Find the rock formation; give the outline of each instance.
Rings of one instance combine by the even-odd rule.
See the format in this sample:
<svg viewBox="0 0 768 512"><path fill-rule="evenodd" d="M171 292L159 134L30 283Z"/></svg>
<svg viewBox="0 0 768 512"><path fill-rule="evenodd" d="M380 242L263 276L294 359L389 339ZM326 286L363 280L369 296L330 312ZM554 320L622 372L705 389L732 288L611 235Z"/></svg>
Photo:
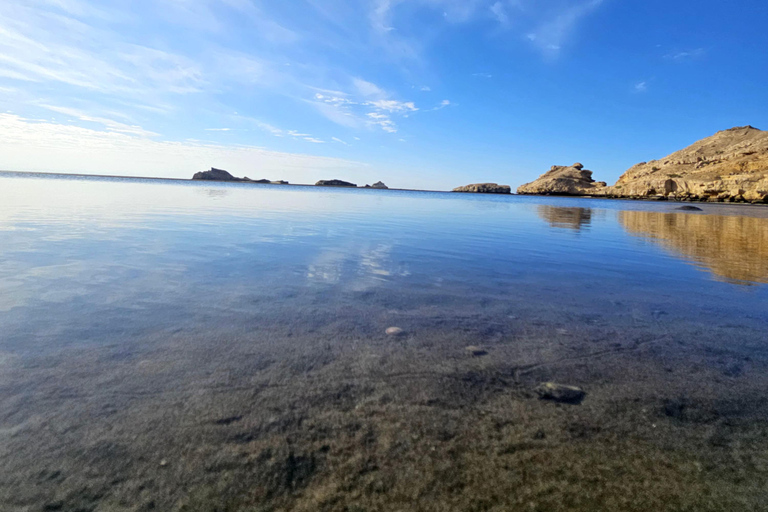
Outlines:
<svg viewBox="0 0 768 512"><path fill-rule="evenodd" d="M237 182L242 181L251 181L247 178L242 179L235 177L228 172L224 170L212 168L208 171L197 172L193 176L193 180L227 181L233 181Z"/></svg>
<svg viewBox="0 0 768 512"><path fill-rule="evenodd" d="M345 187L357 187L356 184L336 179L331 180L320 180L314 185L318 186L322 186Z"/></svg>
<svg viewBox="0 0 768 512"><path fill-rule="evenodd" d="M745 126L722 131L660 160L637 164L624 173L610 191L610 195L625 197L663 196L675 199L718 201L768 202L768 132Z"/></svg>
<svg viewBox="0 0 768 512"><path fill-rule="evenodd" d="M499 185L495 183L477 183L455 188L453 192L483 193L506 194L511 194L511 187L507 185Z"/></svg>
<svg viewBox="0 0 768 512"><path fill-rule="evenodd" d="M595 182L592 178L592 171L585 170L580 162L569 166L554 166L546 173L533 182L522 185L517 190L517 194L563 195L592 195L599 194L606 186L606 182Z"/></svg>
<svg viewBox="0 0 768 512"><path fill-rule="evenodd" d="M581 163L569 167L555 167L535 181L521 186L517 192L521 194L593 195L613 197L669 199L720 202L741 202L768 203L768 132L747 126L722 131L689 146L662 159L639 163L625 172L614 186L607 187L601 182L592 181L591 172L583 170Z"/></svg>
<svg viewBox="0 0 768 512"><path fill-rule="evenodd" d="M384 189L388 189L388 188L383 182L379 181L372 185L368 185L366 184L364 188Z"/></svg>

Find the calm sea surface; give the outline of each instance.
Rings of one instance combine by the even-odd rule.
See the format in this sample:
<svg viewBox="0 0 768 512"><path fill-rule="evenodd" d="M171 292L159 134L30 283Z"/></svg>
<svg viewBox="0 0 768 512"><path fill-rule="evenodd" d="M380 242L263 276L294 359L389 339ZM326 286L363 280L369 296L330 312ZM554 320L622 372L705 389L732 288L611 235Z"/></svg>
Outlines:
<svg viewBox="0 0 768 512"><path fill-rule="evenodd" d="M0 173L0 510L512 510L765 510L768 479L768 371L768 208L703 203L701 212L678 211L679 203L600 200L77 177ZM534 387L548 380L584 387L588 394L579 406L539 400ZM478 345L487 354L473 358L464 348ZM383 333L392 325L405 331L398 337Z"/></svg>

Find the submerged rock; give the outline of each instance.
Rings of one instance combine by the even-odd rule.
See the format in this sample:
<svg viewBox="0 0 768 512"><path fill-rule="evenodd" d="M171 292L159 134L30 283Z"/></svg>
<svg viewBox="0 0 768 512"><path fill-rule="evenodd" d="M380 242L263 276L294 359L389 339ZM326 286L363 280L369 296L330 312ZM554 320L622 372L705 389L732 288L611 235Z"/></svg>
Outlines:
<svg viewBox="0 0 768 512"><path fill-rule="evenodd" d="M404 332L402 328L396 327L393 326L386 329L385 333L388 335L393 336L398 336L404 334Z"/></svg>
<svg viewBox="0 0 768 512"><path fill-rule="evenodd" d="M472 356L477 357L489 354L486 350L478 346L470 345L472 346L468 346L464 349Z"/></svg>
<svg viewBox="0 0 768 512"><path fill-rule="evenodd" d="M583 400L587 393L581 388L574 386L564 385L552 382L546 382L539 385L535 390L541 399L545 399L563 403L578 404Z"/></svg>
<svg viewBox="0 0 768 512"><path fill-rule="evenodd" d="M676 210L691 211L704 211L700 208L695 206L687 205L685 206L684 206L676 208Z"/></svg>
<svg viewBox="0 0 768 512"><path fill-rule="evenodd" d="M511 194L511 187L507 185L499 185L495 183L480 183L476 184L472 184L460 187L454 188L452 192L480 193Z"/></svg>
<svg viewBox="0 0 768 512"><path fill-rule="evenodd" d="M331 180L320 180L314 185L319 186L324 186L345 187L357 187L357 185L353 183L348 182L336 179Z"/></svg>

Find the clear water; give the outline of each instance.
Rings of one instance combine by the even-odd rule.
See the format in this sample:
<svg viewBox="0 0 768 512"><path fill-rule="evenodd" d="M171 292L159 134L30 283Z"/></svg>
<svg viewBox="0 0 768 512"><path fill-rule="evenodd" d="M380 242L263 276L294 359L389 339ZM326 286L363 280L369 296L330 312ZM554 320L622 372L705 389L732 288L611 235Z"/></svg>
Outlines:
<svg viewBox="0 0 768 512"><path fill-rule="evenodd" d="M758 503L768 461L743 462L766 427L765 400L754 395L763 384L768 322L768 208L704 204L702 213L677 211L680 204L600 200L54 176L5 173L0 175L0 451L5 463L0 471L0 510L139 510L246 509L400 510L405 502L417 510L503 510L516 503L546 509L547 499L570 504L562 510L593 510L632 495L639 507L662 503L708 508L700 500L704 488L713 507ZM522 499L481 484L500 474L499 462L476 454L513 438L543 443L568 465L584 459L573 443L612 448L627 442L637 451L618 459L627 480L614 488L581 474L553 494L545 488L562 477L540 472ZM589 391L583 405L565 407L536 399L533 389L543 379L580 385ZM643 491L642 480L656 478L637 462L659 456L667 465L657 478L678 479L680 487ZM431 424L456 423L452 436L437 434L435 443L396 450L398 435L429 436ZM724 482L717 468L724 457L736 457L753 472L737 482ZM424 461L423 446L455 462L440 473ZM515 412L508 426L493 432L478 409L498 419ZM369 425L380 451L360 445L357 432ZM346 466L363 454L377 460L365 473ZM543 462L493 450L537 471ZM727 441L707 446L717 457L698 451L715 432ZM464 346L481 345L489 354L467 358ZM322 443L307 434L328 421ZM224 452L232 456L220 471L209 470ZM390 325L405 329L402 337L383 334ZM439 487L446 478L461 481L455 489ZM281 474L283 484L270 484L266 474ZM476 456L471 476L461 465Z"/></svg>

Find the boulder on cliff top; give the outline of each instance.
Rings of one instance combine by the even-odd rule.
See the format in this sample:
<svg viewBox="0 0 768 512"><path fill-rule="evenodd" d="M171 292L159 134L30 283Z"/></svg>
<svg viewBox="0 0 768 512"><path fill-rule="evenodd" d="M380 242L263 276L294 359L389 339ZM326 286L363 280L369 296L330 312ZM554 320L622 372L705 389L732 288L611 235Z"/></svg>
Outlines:
<svg viewBox="0 0 768 512"><path fill-rule="evenodd" d="M353 183L348 182L336 179L331 180L320 180L314 185L319 186L323 186L344 187L357 187L357 185Z"/></svg>
<svg viewBox="0 0 768 512"><path fill-rule="evenodd" d="M511 187L507 185L499 185L495 183L479 183L477 184L472 184L460 187L454 188L452 192L478 193L511 194Z"/></svg>
<svg viewBox="0 0 768 512"><path fill-rule="evenodd" d="M584 169L582 163L577 163L570 166L554 166L547 172L534 181L520 186L517 191L518 194L567 195L588 195L599 194L605 186L605 182L595 182L592 178L592 171Z"/></svg>

